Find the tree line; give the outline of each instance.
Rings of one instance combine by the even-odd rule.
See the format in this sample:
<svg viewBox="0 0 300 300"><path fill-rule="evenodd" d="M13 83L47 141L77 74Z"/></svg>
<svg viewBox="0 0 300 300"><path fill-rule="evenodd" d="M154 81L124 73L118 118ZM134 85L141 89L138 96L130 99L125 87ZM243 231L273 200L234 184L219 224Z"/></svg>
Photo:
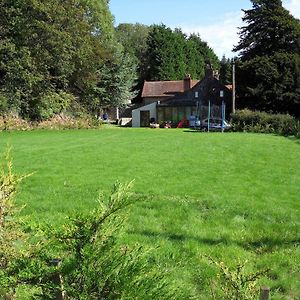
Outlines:
<svg viewBox="0 0 300 300"><path fill-rule="evenodd" d="M14 112L22 117L39 120L47 118L68 108L72 105L96 114L99 107L105 107L112 104L116 105L131 99L131 85L134 79L131 69L132 63L121 45L117 41L114 34L113 17L109 9L107 0L68 0L64 1L52 0L47 1L37 0L24 0L20 1L8 0L2 0L0 6L0 112Z"/></svg>
<svg viewBox="0 0 300 300"><path fill-rule="evenodd" d="M94 114L98 114L108 107L122 105L131 101L139 102L144 80L181 80L189 73L193 79L202 79L204 75L204 66L209 63L220 72L220 79L223 84L231 84L233 59L237 66L237 107L300 115L300 21L292 16L282 5L281 0L251 0L253 9L245 10L243 20L245 24L240 30L240 41L234 48L238 56L234 59L223 57L220 61L214 52L198 34L185 35L180 29L173 30L162 24L149 26L141 24L119 24L116 28L107 0L50 0L46 2L39 0L3 0L0 4L0 113L12 112L22 117L37 120L46 119L65 110L82 110Z"/></svg>

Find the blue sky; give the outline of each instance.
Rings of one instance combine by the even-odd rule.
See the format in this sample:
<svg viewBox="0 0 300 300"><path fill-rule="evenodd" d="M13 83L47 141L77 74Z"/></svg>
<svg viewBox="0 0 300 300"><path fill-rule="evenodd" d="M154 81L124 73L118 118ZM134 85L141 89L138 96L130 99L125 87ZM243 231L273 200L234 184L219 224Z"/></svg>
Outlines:
<svg viewBox="0 0 300 300"><path fill-rule="evenodd" d="M221 59L224 53L228 58L234 55L231 51L233 47L239 40L237 27L242 26L242 9L247 9L251 8L251 4L250 0L110 0L110 9L115 18L115 25L122 23L140 23L148 25L162 23L172 28L178 27L188 34L194 32L199 33L203 40L207 41ZM283 0L284 6L290 10L294 16L300 18L300 0Z"/></svg>

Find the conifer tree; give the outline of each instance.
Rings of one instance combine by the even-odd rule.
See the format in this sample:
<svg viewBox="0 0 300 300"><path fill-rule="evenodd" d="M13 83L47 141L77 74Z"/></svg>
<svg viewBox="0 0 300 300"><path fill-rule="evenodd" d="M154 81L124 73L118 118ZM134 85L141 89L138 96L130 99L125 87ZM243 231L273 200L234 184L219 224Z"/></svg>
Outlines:
<svg viewBox="0 0 300 300"><path fill-rule="evenodd" d="M239 97L239 106L246 107L262 110L284 113L289 113L300 117L300 21L293 17L282 5L282 1L278 0L271 1L267 0L252 0L253 7L249 10L244 11L245 15L242 21L246 22L246 26L242 27L240 33L240 43L233 49L240 52L241 63L237 66L237 82Z"/></svg>

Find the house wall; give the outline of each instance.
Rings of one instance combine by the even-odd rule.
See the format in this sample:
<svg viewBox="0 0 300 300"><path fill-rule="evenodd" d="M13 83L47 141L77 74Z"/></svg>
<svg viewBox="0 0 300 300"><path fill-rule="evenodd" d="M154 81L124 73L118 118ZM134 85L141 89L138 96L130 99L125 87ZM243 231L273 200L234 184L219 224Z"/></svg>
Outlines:
<svg viewBox="0 0 300 300"><path fill-rule="evenodd" d="M160 101L166 100L166 97L144 97L143 100L144 105L147 105L153 103L158 103L156 102Z"/></svg>
<svg viewBox="0 0 300 300"><path fill-rule="evenodd" d="M143 111L149 111L150 113L150 119L153 118L155 118L156 121L156 115L157 115L156 111L156 107L157 103L155 102L141 107L132 111L132 127L140 127L140 112Z"/></svg>

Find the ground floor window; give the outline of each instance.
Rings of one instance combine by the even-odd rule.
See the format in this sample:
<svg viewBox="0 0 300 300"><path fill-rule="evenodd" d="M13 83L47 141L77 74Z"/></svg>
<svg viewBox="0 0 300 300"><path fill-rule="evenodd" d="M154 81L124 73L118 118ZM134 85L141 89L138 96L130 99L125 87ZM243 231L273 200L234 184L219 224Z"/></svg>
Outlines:
<svg viewBox="0 0 300 300"><path fill-rule="evenodd" d="M200 120L203 120L208 118L208 114L210 111L210 117L213 118L222 118L221 106L215 105L211 105L210 109L209 111L208 106L204 106L204 105L197 108L196 106L181 106L175 107L177 106L170 107L172 106L164 107L157 107L157 123L162 124L167 122L167 123L171 122L174 126L184 119L189 120L191 115L197 116Z"/></svg>
<svg viewBox="0 0 300 300"><path fill-rule="evenodd" d="M165 122L171 122L175 124L180 122L183 118L189 120L189 118L192 113L196 115L196 107L190 107L192 106L187 107L181 106L183 107L177 107L173 106L175 107L158 107L157 110L157 120L159 124L161 124Z"/></svg>

